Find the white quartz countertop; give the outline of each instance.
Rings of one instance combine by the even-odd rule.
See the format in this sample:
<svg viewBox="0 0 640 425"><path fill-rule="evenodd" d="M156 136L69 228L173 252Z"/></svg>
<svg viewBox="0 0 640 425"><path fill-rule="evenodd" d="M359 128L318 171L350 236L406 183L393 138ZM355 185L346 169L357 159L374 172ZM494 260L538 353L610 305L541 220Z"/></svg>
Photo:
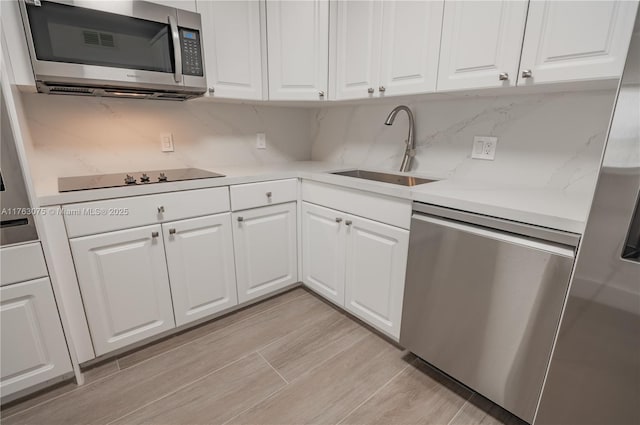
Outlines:
<svg viewBox="0 0 640 425"><path fill-rule="evenodd" d="M427 184L410 187L330 174L333 171L351 170L357 168L324 162L307 161L263 166L234 167L222 166L209 169L227 177L126 187L78 191L61 193L57 191L57 178L36 186L38 201L37 207L41 207L149 194L239 184L287 178L303 178L440 206L581 234L583 230L592 196L568 194L561 190L537 188L515 187L507 184L460 181L453 179L444 179ZM441 176L421 173L407 173L416 176L437 179Z"/></svg>

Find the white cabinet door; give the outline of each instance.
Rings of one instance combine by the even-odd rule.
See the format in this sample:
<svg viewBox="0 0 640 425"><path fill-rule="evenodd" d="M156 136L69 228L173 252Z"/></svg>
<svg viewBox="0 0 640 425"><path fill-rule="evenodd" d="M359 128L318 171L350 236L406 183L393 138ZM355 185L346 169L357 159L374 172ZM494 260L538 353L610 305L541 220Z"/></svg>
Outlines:
<svg viewBox="0 0 640 425"><path fill-rule="evenodd" d="M240 303L265 295L292 284L298 281L297 272L296 202L260 208L233 213L233 231L237 282L238 298Z"/></svg>
<svg viewBox="0 0 640 425"><path fill-rule="evenodd" d="M344 306L345 250L345 213L304 202L302 206L302 261L303 283L326 298L340 306Z"/></svg>
<svg viewBox="0 0 640 425"><path fill-rule="evenodd" d="M530 3L523 46L518 85L555 82L616 78L621 76L638 5L637 1L555 1L534 1ZM529 70L531 77L523 78L527 75Z"/></svg>
<svg viewBox="0 0 640 425"><path fill-rule="evenodd" d="M0 346L0 391L3 397L67 373L72 369L65 339L49 279L42 278L0 288L0 323L2 339Z"/></svg>
<svg viewBox="0 0 640 425"><path fill-rule="evenodd" d="M409 231L355 216L348 216L345 223L347 227L345 306L347 310L395 339L399 338L409 237Z"/></svg>
<svg viewBox="0 0 640 425"><path fill-rule="evenodd" d="M160 224L77 238L70 240L74 261L96 355L101 355L159 333L174 327L174 319L162 237Z"/></svg>
<svg viewBox="0 0 640 425"><path fill-rule="evenodd" d="M13 77L12 83L19 86L28 87L35 91L35 81L31 62L28 49L18 1L0 1L1 10L0 17L0 31L6 42L6 53L8 60L6 65L8 70L12 71L9 75Z"/></svg>
<svg viewBox="0 0 640 425"><path fill-rule="evenodd" d="M233 244L230 213L226 213L162 224L176 324L179 326L237 305L236 280L233 253Z"/></svg>
<svg viewBox="0 0 640 425"><path fill-rule="evenodd" d="M195 13L197 9L196 4L196 0L150 0L150 2L164 5L170 7L174 7L180 9L187 10Z"/></svg>
<svg viewBox="0 0 640 425"><path fill-rule="evenodd" d="M328 77L329 9L328 0L289 1L271 0L267 2L267 30L269 93L269 100L326 100Z"/></svg>
<svg viewBox="0 0 640 425"><path fill-rule="evenodd" d="M441 91L474 88L516 86L518 69L527 13L528 2L524 0L480 1L467 1L445 0L437 89Z"/></svg>
<svg viewBox="0 0 640 425"><path fill-rule="evenodd" d="M383 3L382 49L380 67L380 82L384 90L384 95L399 95L432 92L436 90L436 84L438 69L438 60L442 23L443 1L392 1Z"/></svg>
<svg viewBox="0 0 640 425"><path fill-rule="evenodd" d="M262 65L263 57L261 39L260 1L254 0L220 1L198 0L197 6L202 18L207 80L210 90L209 94L216 97L263 100L263 74Z"/></svg>

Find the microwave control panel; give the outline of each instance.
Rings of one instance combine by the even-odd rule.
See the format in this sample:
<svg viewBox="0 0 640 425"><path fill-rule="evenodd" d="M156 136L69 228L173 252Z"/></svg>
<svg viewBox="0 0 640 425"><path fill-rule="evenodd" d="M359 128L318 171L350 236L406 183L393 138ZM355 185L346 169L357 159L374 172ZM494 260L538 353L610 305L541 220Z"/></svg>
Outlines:
<svg viewBox="0 0 640 425"><path fill-rule="evenodd" d="M203 60L201 50L200 34L198 31L180 28L180 36L182 56L182 72L184 75L199 76L203 76Z"/></svg>

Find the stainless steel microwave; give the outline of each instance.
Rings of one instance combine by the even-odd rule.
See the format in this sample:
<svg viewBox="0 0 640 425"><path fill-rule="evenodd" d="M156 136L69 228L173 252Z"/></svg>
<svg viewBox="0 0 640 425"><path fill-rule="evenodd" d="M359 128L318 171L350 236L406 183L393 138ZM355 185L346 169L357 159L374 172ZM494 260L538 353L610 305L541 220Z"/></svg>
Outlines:
<svg viewBox="0 0 640 425"><path fill-rule="evenodd" d="M23 22L38 91L44 93L183 100L202 95L206 90L205 68L201 32L202 28L200 14L149 2L134 0L21 0L20 5Z"/></svg>

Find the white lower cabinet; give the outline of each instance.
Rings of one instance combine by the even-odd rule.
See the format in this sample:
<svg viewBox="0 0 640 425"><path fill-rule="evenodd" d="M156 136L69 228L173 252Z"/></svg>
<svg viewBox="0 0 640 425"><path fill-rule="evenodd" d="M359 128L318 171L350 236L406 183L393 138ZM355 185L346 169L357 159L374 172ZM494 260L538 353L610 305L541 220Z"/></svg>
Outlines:
<svg viewBox="0 0 640 425"><path fill-rule="evenodd" d="M162 227L176 323L179 326L237 305L236 280L233 253L233 244L230 213L214 215L177 221L163 224Z"/></svg>
<svg viewBox="0 0 640 425"><path fill-rule="evenodd" d="M302 258L303 282L316 292L340 306L344 306L345 246L345 238L344 213L305 202L302 206Z"/></svg>
<svg viewBox="0 0 640 425"><path fill-rule="evenodd" d="M395 338L399 338L409 238L409 231L374 221L354 216L347 216L346 248L345 287L345 309L373 326Z"/></svg>
<svg viewBox="0 0 640 425"><path fill-rule="evenodd" d="M327 208L304 202L302 207L303 279L304 284L335 303L346 308L351 313L395 339L399 338L409 237L409 231L397 227Z"/></svg>
<svg viewBox="0 0 640 425"><path fill-rule="evenodd" d="M70 239L77 274L95 351L99 355L126 346L174 327L174 318L161 229L161 224L147 226Z"/></svg>
<svg viewBox="0 0 640 425"><path fill-rule="evenodd" d="M5 397L16 392L47 381L69 372L72 368L61 324L49 279L42 278L15 284L0 288L0 324L2 339L0 346L0 393Z"/></svg>
<svg viewBox="0 0 640 425"><path fill-rule="evenodd" d="M238 297L240 303L265 295L297 282L297 269L296 202L252 209L233 213L233 231Z"/></svg>

